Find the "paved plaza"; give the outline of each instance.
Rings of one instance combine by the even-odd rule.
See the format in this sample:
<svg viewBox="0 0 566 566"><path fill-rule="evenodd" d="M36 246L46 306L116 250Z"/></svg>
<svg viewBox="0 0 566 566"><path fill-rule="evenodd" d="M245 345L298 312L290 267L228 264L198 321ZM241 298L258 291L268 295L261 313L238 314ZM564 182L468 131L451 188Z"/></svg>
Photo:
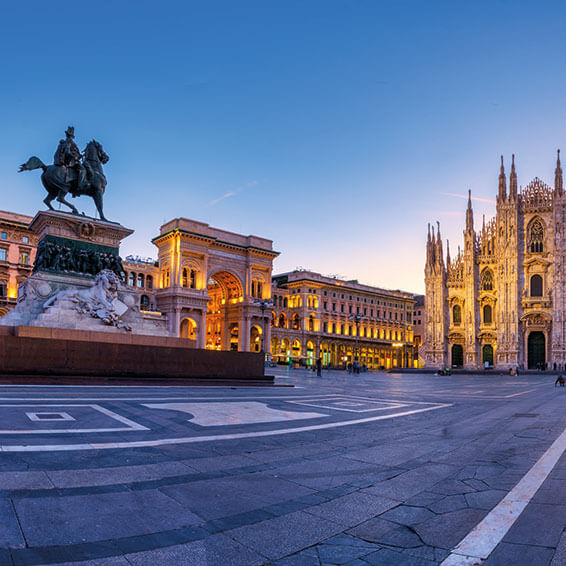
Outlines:
<svg viewBox="0 0 566 566"><path fill-rule="evenodd" d="M248 566L266 564L281 566L339 565L530 565L566 565L566 388L554 388L554 376L544 374L512 377L498 374L442 377L429 374L408 374L324 372L323 379L305 370L274 369L277 387L44 387L0 386L0 565L84 564L94 566L191 565Z"/></svg>

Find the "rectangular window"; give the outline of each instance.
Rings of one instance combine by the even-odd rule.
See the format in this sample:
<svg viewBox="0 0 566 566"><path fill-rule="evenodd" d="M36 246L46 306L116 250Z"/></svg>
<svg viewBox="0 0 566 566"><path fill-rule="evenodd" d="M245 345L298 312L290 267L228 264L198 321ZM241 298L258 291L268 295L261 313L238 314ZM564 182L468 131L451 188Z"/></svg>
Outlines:
<svg viewBox="0 0 566 566"><path fill-rule="evenodd" d="M25 265L29 265L29 252L21 252L20 255L20 264Z"/></svg>
<svg viewBox="0 0 566 566"><path fill-rule="evenodd" d="M7 233L5 232L0 232L0 239L6 240L7 238Z"/></svg>
<svg viewBox="0 0 566 566"><path fill-rule="evenodd" d="M328 331L328 325L325 321L323 324L323 330L326 334Z"/></svg>
<svg viewBox="0 0 566 566"><path fill-rule="evenodd" d="M352 311L352 305L349 305L349 312L351 315Z"/></svg>
<svg viewBox="0 0 566 566"><path fill-rule="evenodd" d="M3 248L0 248L0 261L7 261L7 250Z"/></svg>
<svg viewBox="0 0 566 566"><path fill-rule="evenodd" d="M322 304L324 305L324 309L327 310L328 310L328 304L326 301Z"/></svg>
<svg viewBox="0 0 566 566"><path fill-rule="evenodd" d="M344 308L344 304L341 304L341 312L343 313L345 309Z"/></svg>
<svg viewBox="0 0 566 566"><path fill-rule="evenodd" d="M332 310L335 311L336 311L336 303L332 303Z"/></svg>
<svg viewBox="0 0 566 566"><path fill-rule="evenodd" d="M362 314L367 315L367 308L364 308L364 313Z"/></svg>
<svg viewBox="0 0 566 566"><path fill-rule="evenodd" d="M22 238L22 242L25 243L29 243L29 237L27 236L23 236Z"/></svg>

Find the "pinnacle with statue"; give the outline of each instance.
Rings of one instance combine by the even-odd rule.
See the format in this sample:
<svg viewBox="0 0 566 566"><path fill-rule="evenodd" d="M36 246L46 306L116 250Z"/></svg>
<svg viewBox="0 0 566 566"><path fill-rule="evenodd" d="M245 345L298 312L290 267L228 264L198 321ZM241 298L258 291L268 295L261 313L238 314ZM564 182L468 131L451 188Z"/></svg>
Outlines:
<svg viewBox="0 0 566 566"><path fill-rule="evenodd" d="M65 133L66 137L59 142L52 165L45 165L39 157L33 156L20 166L19 171L28 171L42 168L41 180L48 193L47 197L43 201L50 210L54 210L52 203L53 199L68 207L73 214L79 214L77 208L65 198L69 193L74 197L85 195L89 196L93 199L101 220L106 221L103 210L103 196L107 182L102 166L108 162L109 158L98 141L92 139L82 153L74 140L74 126L69 126Z"/></svg>

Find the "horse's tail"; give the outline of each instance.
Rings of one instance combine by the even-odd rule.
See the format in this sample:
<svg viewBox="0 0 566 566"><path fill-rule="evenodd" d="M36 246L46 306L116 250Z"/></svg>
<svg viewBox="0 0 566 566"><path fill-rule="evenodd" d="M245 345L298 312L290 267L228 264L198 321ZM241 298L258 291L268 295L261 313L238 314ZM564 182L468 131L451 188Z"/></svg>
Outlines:
<svg viewBox="0 0 566 566"><path fill-rule="evenodd" d="M36 156L31 156L26 163L20 165L19 172L33 170L41 168L44 172L47 166Z"/></svg>

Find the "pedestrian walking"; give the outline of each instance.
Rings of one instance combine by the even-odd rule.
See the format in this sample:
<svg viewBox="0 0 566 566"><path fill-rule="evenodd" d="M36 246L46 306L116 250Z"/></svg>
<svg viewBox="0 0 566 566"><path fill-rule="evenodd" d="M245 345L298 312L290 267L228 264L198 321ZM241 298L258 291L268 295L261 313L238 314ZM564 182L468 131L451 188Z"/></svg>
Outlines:
<svg viewBox="0 0 566 566"><path fill-rule="evenodd" d="M316 361L316 369L317 375L318 377L322 377L322 362L320 356Z"/></svg>

